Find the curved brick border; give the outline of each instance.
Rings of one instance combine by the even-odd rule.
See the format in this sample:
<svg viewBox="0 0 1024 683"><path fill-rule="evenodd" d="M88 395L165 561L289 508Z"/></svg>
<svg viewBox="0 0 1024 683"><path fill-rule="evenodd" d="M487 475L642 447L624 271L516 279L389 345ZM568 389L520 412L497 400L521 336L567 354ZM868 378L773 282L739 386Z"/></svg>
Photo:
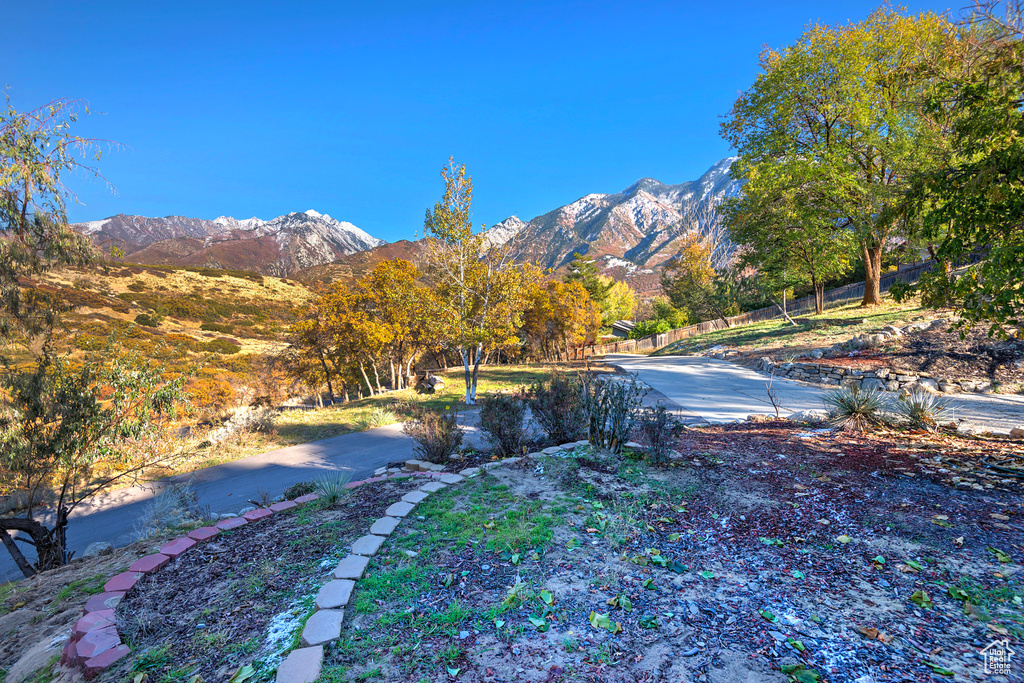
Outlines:
<svg viewBox="0 0 1024 683"><path fill-rule="evenodd" d="M125 571L110 578L104 586L104 593L94 596L84 605L83 616L75 623L70 637L63 650L60 663L67 668L81 670L88 681L131 652L128 646L123 644L116 629L114 610L127 593L131 591L142 576L155 572L199 543L210 540L223 531L254 523L280 512L317 500L316 494L307 494L298 498L247 512L241 516L223 519L210 526L200 527L181 537L164 544L159 552L139 558Z"/></svg>

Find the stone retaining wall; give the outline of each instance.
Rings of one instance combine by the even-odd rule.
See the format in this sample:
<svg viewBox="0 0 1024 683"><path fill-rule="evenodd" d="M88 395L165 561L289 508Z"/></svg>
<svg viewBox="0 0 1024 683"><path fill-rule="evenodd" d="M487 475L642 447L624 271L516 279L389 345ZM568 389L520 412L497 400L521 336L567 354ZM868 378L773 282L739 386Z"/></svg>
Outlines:
<svg viewBox="0 0 1024 683"><path fill-rule="evenodd" d="M763 357L754 366L764 373L795 380L838 386L855 386L868 390L896 392L905 389L919 388L938 393L956 393L967 392L992 393L993 389L992 384L971 380L954 380L943 378L937 378L926 372L913 372L883 368L868 370L856 369L830 364L826 361L818 362L796 362L776 363L767 357Z"/></svg>

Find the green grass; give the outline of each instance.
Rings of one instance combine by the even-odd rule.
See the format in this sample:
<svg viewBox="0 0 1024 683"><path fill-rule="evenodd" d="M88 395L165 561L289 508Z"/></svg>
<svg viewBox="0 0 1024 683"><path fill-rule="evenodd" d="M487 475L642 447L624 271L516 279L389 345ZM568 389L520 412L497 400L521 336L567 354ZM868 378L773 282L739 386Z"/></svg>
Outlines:
<svg viewBox="0 0 1024 683"><path fill-rule="evenodd" d="M58 672L57 670L60 658L60 655L53 655L47 662L44 667L37 670L32 674L30 678L25 679L25 683L49 683L56 678ZM6 673L5 670L0 670L0 673Z"/></svg>
<svg viewBox="0 0 1024 683"><path fill-rule="evenodd" d="M57 593L47 608L47 611L51 614L61 610L63 606L67 601L80 595L95 595L103 592L103 587L108 578L106 574L98 574L88 578L80 579L72 582L61 588Z"/></svg>
<svg viewBox="0 0 1024 683"><path fill-rule="evenodd" d="M741 349L829 346L839 341L844 341L855 335L876 330L888 324L913 321L933 315L933 311L921 307L915 303L899 304L887 300L880 307L864 308L856 304L826 310L820 315L798 316L811 321L811 325L792 326L783 319L719 330L696 336L676 342L656 351L652 355L681 355L719 345L731 346ZM817 321L841 320L846 322L837 325L813 324Z"/></svg>
<svg viewBox="0 0 1024 683"><path fill-rule="evenodd" d="M396 422L407 420L421 409L464 409L465 385L461 368L438 374L445 379L446 387L432 394L421 394L412 388L384 395L353 400L348 403L311 410L294 410L284 412L275 419L277 438L281 445L295 445L382 425L382 416ZM479 374L477 394L479 398L498 392L514 390L549 377L555 366L536 364L512 366L492 366L482 367Z"/></svg>

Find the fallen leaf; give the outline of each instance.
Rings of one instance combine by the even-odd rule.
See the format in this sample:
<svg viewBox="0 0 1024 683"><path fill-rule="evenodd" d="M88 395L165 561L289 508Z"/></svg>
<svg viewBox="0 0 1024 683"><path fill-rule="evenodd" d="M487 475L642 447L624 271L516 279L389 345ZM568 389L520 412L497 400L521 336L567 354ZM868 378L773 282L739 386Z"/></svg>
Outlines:
<svg viewBox="0 0 1024 683"><path fill-rule="evenodd" d="M256 673L255 667L248 665L242 667L230 678L228 683L241 683L253 677Z"/></svg>
<svg viewBox="0 0 1024 683"><path fill-rule="evenodd" d="M859 632L870 640L876 640L880 632L877 628L869 627L858 626L857 629Z"/></svg>
<svg viewBox="0 0 1024 683"><path fill-rule="evenodd" d="M847 535L843 534L835 538L836 541L841 543L846 544L850 543L853 539Z"/></svg>
<svg viewBox="0 0 1024 683"><path fill-rule="evenodd" d="M990 546L986 549L995 555L998 562L1003 563L1007 563L1011 562L1011 558L1009 554L999 549Z"/></svg>
<svg viewBox="0 0 1024 683"><path fill-rule="evenodd" d="M986 624L987 627L998 634L1005 636L1009 633L1007 628L995 624Z"/></svg>
<svg viewBox="0 0 1024 683"><path fill-rule="evenodd" d="M910 601L913 602L920 607L924 609L930 609L934 607L934 603L930 598L926 592L922 590L917 590L910 597Z"/></svg>
<svg viewBox="0 0 1024 683"><path fill-rule="evenodd" d="M929 662L924 662L933 672L941 675L948 676L955 676L954 672L946 668L936 664Z"/></svg>

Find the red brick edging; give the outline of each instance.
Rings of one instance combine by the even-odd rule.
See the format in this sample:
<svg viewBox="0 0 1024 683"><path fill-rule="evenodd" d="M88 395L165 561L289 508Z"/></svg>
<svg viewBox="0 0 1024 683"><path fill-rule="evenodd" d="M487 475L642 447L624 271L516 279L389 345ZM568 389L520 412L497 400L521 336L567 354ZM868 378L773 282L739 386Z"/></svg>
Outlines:
<svg viewBox="0 0 1024 683"><path fill-rule="evenodd" d="M75 623L70 637L62 652L60 663L66 668L82 670L87 681L131 652L130 648L122 642L116 629L115 608L143 576L157 571L182 554L198 544L212 539L222 532L260 521L273 515L315 501L320 497L315 494L307 494L290 501L286 501L250 511L241 516L224 519L211 526L201 527L162 546L158 552L139 558L126 571L116 575L106 582L103 593L91 597L83 607L83 616ZM413 473L405 472L391 476L380 476L345 484L349 490L368 483L383 481L388 478L403 477L414 475L432 477L440 475L433 473L418 472Z"/></svg>

